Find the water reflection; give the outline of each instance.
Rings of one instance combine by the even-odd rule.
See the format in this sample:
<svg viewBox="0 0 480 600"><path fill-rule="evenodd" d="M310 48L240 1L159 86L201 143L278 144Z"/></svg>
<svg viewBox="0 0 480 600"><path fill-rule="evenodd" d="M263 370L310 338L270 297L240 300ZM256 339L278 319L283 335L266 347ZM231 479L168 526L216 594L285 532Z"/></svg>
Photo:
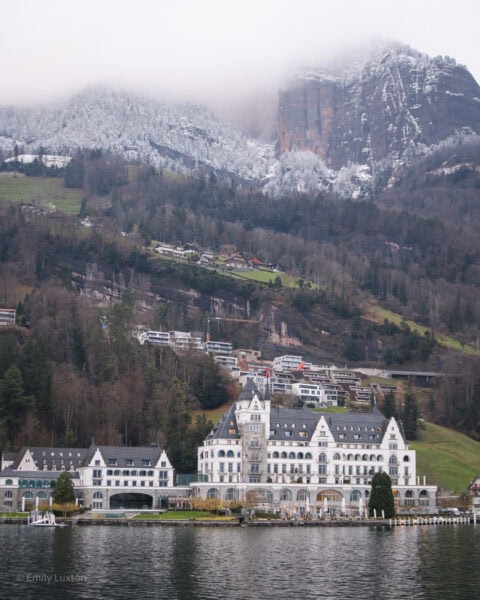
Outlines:
<svg viewBox="0 0 480 600"><path fill-rule="evenodd" d="M144 599L207 600L221 597L236 600L249 598L274 599L311 598L376 600L391 598L441 599L446 598L475 598L480 585L480 528L471 526L372 528L243 528L177 527L83 527L55 529L2 525L0 529L3 568L0 572L0 598Z"/></svg>

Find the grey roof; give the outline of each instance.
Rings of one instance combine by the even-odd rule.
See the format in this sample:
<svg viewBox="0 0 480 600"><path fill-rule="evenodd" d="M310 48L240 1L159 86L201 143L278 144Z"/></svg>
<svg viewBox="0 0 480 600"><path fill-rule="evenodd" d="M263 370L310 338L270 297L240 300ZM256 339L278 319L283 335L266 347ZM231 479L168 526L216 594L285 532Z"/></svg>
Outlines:
<svg viewBox="0 0 480 600"><path fill-rule="evenodd" d="M17 454L16 461L11 465L12 469L16 469L21 462L28 448L38 469L43 470L45 464L47 470L56 470L60 471L62 464L68 471L71 467L76 468L82 466L87 449L83 448L69 448L47 447L23 447ZM52 468L55 464L55 469Z"/></svg>
<svg viewBox="0 0 480 600"><path fill-rule="evenodd" d="M6 450L2 452L2 460L5 462L15 461L16 458L18 453L13 451L6 451Z"/></svg>
<svg viewBox="0 0 480 600"><path fill-rule="evenodd" d="M108 462L116 460L115 466L124 467L144 467L146 466L143 461L150 461L150 466L154 466L158 461L163 451L162 447L156 446L135 447L109 446L98 446L97 448L99 449L108 466Z"/></svg>
<svg viewBox="0 0 480 600"><path fill-rule="evenodd" d="M109 446L97 446L93 444L88 448L65 448L43 447L25 447L15 454L13 464L9 465L8 469L17 470L27 450L31 453L36 466L42 473L48 471L61 472L63 466L66 471L72 471L89 464L98 447L108 466L108 460L116 459L116 466L125 467L129 466L139 467L146 466L143 461L149 460L152 466L157 463L163 450L157 446L135 447ZM27 471L16 471L21 474Z"/></svg>
<svg viewBox="0 0 480 600"><path fill-rule="evenodd" d="M288 409L288 408L280 407L271 409L270 416L270 438L275 440L304 441L309 441L311 438L320 417L319 413L314 413L305 408Z"/></svg>
<svg viewBox="0 0 480 600"><path fill-rule="evenodd" d="M248 378L244 387L243 387L238 399L239 401L246 400L251 400L255 393L261 399L261 394L258 389L254 382L251 378Z"/></svg>
<svg viewBox="0 0 480 600"><path fill-rule="evenodd" d="M208 437L210 438L233 439L239 439L239 433L238 426L235 414L235 404L233 404L223 415L218 423L211 432Z"/></svg>
<svg viewBox="0 0 480 600"><path fill-rule="evenodd" d="M323 415L334 438L337 443L357 443L380 444L384 435L388 421L380 412L377 407L365 412L353 411L345 413L313 412L304 407L291 409L283 407L270 409L270 439L275 440L300 441L306 442L310 441L317 425ZM208 438L229 439L240 439L235 413L236 404L233 404L223 415L219 422L210 434ZM261 394L252 379L248 379L240 395L238 400L251 400L256 393L261 399Z"/></svg>
<svg viewBox="0 0 480 600"><path fill-rule="evenodd" d="M388 421L380 412L376 407L372 410L367 412L353 411L346 413L318 413L323 415L327 421L331 432L336 442L343 443L359 443L378 444L382 441Z"/></svg>

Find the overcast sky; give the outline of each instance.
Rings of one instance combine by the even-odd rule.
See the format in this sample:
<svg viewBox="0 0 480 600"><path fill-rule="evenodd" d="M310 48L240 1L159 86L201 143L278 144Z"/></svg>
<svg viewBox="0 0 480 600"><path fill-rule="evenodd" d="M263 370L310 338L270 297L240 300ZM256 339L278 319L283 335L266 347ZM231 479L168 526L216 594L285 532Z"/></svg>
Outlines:
<svg viewBox="0 0 480 600"><path fill-rule="evenodd" d="M44 101L66 96L90 84L105 83L172 99L207 101L214 98L229 102L243 95L261 94L280 81L283 74L301 64L317 64L352 45L361 44L372 38L392 39L403 42L430 55L449 55L468 67L476 79L480 82L480 0L218 0L0 0L0 104Z"/></svg>

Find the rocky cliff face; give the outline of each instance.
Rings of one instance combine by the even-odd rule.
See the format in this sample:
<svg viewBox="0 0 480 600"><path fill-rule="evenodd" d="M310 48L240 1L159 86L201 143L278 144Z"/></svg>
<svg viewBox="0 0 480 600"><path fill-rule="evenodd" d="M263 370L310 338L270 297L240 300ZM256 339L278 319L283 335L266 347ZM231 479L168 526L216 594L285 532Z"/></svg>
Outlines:
<svg viewBox="0 0 480 600"><path fill-rule="evenodd" d="M317 72L300 74L289 88L279 92L278 148L280 154L294 150L308 150L313 152L331 168L338 169L350 163L370 164L388 157L399 158L405 155L409 148L423 144L429 146L443 140L458 130L480 133L480 87L465 67L457 65L453 59L439 57L430 58L407 47L400 46L381 49L361 63L337 73Z"/></svg>

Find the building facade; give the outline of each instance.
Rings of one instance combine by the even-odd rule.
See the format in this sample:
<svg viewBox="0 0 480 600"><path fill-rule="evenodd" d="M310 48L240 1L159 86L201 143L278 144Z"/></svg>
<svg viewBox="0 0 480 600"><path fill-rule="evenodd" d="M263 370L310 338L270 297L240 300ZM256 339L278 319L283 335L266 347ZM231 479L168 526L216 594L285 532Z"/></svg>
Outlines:
<svg viewBox="0 0 480 600"><path fill-rule="evenodd" d="M421 485L416 472L416 454L409 448L399 424L394 418L387 419L374 407L367 411L357 411L346 413L329 413L313 412L305 408L290 409L282 407L272 408L267 389L264 399L253 381L248 381L239 398L226 413L198 450L198 471L202 482L191 484L195 495L263 505L279 510L298 512L355 508L361 513L368 504L372 476L379 472L389 473L398 510L434 512L436 505L436 486Z"/></svg>
<svg viewBox="0 0 480 600"><path fill-rule="evenodd" d="M164 450L157 446L141 447L98 446L92 443L91 448L73 448L27 447L16 453L7 452L3 454L0 475L0 510L28 510L41 503L50 502L57 478L64 471L71 472L76 499L79 504L99 510L120 509L153 509L160 508L165 498L178 495L179 491L174 485L174 470Z"/></svg>

